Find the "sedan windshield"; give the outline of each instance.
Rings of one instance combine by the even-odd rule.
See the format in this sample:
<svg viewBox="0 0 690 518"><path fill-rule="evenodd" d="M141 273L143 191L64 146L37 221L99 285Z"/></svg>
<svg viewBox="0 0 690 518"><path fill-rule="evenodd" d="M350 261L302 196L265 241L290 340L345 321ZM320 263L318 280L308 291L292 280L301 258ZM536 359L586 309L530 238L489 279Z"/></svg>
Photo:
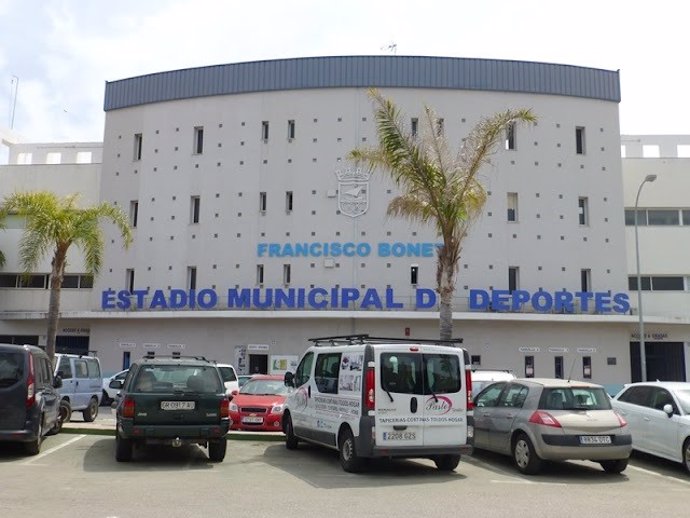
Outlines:
<svg viewBox="0 0 690 518"><path fill-rule="evenodd" d="M258 379L252 379L242 386L240 392L241 394L262 395L282 395L287 394L287 388L282 380Z"/></svg>

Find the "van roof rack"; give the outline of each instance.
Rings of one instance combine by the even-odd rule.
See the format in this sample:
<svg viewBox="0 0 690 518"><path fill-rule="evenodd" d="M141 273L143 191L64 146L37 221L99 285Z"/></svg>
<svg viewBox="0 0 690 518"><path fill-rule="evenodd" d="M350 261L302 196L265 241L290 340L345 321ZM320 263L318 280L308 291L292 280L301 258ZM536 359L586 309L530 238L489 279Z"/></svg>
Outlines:
<svg viewBox="0 0 690 518"><path fill-rule="evenodd" d="M173 352L169 355L162 355L156 356L155 351L147 351L143 358L146 359L167 358L180 359L189 359L203 361L210 361L203 356L182 356L180 352Z"/></svg>
<svg viewBox="0 0 690 518"><path fill-rule="evenodd" d="M463 342L463 338L458 338L447 340L435 339L403 338L381 337L370 336L369 334L354 334L350 335L344 335L310 338L307 340L314 343L315 346L338 345L357 345L377 343L412 343L429 344L451 346L457 346Z"/></svg>

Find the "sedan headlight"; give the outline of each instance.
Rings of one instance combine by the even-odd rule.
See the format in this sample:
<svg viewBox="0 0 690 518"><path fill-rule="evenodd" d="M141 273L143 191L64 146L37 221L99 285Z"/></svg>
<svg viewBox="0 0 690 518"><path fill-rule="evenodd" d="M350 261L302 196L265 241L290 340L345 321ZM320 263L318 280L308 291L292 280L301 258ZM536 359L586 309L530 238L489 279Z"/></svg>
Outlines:
<svg viewBox="0 0 690 518"><path fill-rule="evenodd" d="M283 412L285 404L274 404L271 410L271 413L274 414L280 414Z"/></svg>
<svg viewBox="0 0 690 518"><path fill-rule="evenodd" d="M234 403L230 402L229 407L229 411L234 412L238 412L238 407L236 403Z"/></svg>

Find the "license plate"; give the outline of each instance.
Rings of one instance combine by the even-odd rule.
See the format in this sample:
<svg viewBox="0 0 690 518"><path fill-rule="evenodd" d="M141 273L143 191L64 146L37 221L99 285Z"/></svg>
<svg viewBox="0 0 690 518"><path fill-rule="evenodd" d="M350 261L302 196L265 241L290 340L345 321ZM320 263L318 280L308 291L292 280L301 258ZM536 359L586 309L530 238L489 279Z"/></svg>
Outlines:
<svg viewBox="0 0 690 518"><path fill-rule="evenodd" d="M611 444L611 437L607 435L603 436L580 436L580 443L589 445L606 444Z"/></svg>
<svg viewBox="0 0 690 518"><path fill-rule="evenodd" d="M383 441L408 440L416 440L416 432L383 432Z"/></svg>
<svg viewBox="0 0 690 518"><path fill-rule="evenodd" d="M161 410L195 410L195 401L161 401Z"/></svg>
<svg viewBox="0 0 690 518"><path fill-rule="evenodd" d="M242 421L243 423L254 424L259 424L263 423L263 417L242 417Z"/></svg>

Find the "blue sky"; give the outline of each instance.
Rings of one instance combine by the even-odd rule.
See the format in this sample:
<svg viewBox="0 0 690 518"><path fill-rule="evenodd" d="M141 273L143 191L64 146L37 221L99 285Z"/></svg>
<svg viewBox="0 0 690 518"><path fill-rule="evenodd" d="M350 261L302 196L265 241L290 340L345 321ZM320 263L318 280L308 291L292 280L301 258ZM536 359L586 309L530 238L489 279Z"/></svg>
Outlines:
<svg viewBox="0 0 690 518"><path fill-rule="evenodd" d="M119 0L111 3L98 0L0 0L0 127L9 127L14 113L14 130L31 141L102 141L104 117L102 108L105 81L166 70L263 59L325 55L386 54L388 45L396 43L398 55L430 55L524 60L560 63L621 71L622 99L620 106L622 134L689 134L690 103L686 102L688 67L682 58L689 47L685 36L690 15L690 2L678 0L661 2L589 0L570 2L539 0L410 1L306 0L247 2L212 0Z"/></svg>

